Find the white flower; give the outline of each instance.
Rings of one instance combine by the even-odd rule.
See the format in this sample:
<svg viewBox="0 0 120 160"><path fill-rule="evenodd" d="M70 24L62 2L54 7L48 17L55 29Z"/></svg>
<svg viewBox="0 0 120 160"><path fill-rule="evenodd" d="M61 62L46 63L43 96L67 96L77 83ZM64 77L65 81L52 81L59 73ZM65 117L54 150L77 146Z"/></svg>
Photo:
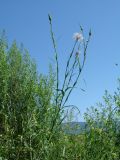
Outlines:
<svg viewBox="0 0 120 160"><path fill-rule="evenodd" d="M77 41L83 41L83 39L84 39L82 34L77 32L73 34L73 39Z"/></svg>

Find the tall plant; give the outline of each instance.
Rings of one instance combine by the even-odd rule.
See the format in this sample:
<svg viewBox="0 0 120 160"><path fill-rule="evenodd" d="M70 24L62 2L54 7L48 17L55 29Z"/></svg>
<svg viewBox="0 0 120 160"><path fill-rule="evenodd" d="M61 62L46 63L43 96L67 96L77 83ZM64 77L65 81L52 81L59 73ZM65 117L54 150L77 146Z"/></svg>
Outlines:
<svg viewBox="0 0 120 160"><path fill-rule="evenodd" d="M91 35L91 31L90 30L88 38L86 41L84 36L83 38L84 33L83 29L80 25L80 32L76 33L74 33L73 37L75 41L73 45L73 47L66 63L65 72L63 73L64 77L63 82L61 87L60 89L59 80L60 82L59 75L59 69L60 69L59 65L59 61L57 49L56 43L53 30L52 23L52 19L50 15L48 15L49 19L50 26L50 30L53 46L55 55L56 69L56 90L55 101L56 111L56 117L54 120L52 130L56 122L56 120L60 114L61 111L63 114L63 110L67 107L77 107L72 105L66 106L66 102L67 102L73 90L76 86L77 84L84 67L86 59L86 55L88 44L90 40ZM64 116L60 123L64 120L65 117Z"/></svg>

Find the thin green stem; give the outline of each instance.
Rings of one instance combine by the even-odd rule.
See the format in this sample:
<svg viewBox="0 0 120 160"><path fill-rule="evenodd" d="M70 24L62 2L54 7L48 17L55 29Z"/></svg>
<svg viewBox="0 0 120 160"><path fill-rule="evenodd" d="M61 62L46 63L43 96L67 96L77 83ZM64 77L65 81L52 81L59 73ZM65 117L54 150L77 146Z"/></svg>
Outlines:
<svg viewBox="0 0 120 160"><path fill-rule="evenodd" d="M51 15L47 15L49 16L50 28L50 30L52 41L55 54L56 66L56 75L57 73L56 77L57 75L56 86L56 107L58 104L58 96L59 82L59 66L58 57L56 45L53 31L52 26L52 20L50 16Z"/></svg>

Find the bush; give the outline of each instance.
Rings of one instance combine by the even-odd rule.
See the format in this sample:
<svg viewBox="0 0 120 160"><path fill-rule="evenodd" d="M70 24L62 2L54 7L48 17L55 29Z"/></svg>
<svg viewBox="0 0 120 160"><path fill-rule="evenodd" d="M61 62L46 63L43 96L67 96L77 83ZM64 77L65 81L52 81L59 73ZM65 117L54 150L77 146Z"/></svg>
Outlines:
<svg viewBox="0 0 120 160"><path fill-rule="evenodd" d="M22 52L17 46L16 42L13 43L10 49L7 48L5 41L1 38L0 47L0 91L1 89L0 96L0 145L0 153L1 157L8 159L28 159L32 158L35 159L39 158L40 150L45 152L45 146L42 148L43 143L49 138L50 134L50 124L52 120L51 115L53 111L54 114L54 109L52 106L52 99L53 93L54 79L51 71L49 76L44 76L42 75L38 76L35 63L31 60L27 51Z"/></svg>
<svg viewBox="0 0 120 160"><path fill-rule="evenodd" d="M88 109L87 114L86 112L85 116L88 126L88 132L86 132L85 137L85 154L86 158L93 160L96 159L94 160L100 159L116 160L120 159L120 145L117 143L119 143L120 125L120 116L119 112L120 106L118 105L120 100L120 96L119 87L118 90L113 96L109 94L108 93L106 90L105 95L103 98L104 100L104 104L100 103L96 106L98 107L91 107L91 109Z"/></svg>

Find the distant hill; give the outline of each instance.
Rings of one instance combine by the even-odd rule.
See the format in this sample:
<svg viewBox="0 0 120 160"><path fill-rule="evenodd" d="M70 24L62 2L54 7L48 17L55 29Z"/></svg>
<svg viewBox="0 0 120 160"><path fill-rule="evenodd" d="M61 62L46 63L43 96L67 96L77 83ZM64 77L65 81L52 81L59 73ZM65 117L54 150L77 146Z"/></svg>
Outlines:
<svg viewBox="0 0 120 160"><path fill-rule="evenodd" d="M63 131L67 134L75 134L73 135L81 134L85 132L85 130L89 131L89 128L86 122L68 122L66 123L62 123L62 127ZM120 132L120 121L115 121L115 126L117 127L113 128L118 131L116 132ZM101 128L103 128L103 127L102 123L99 122L98 124L97 122L95 126ZM108 129L106 127L106 129L104 128L106 130Z"/></svg>
<svg viewBox="0 0 120 160"><path fill-rule="evenodd" d="M66 123L62 123L62 127L63 131L67 134L80 134L84 133L85 130L87 126L86 122L68 122Z"/></svg>

